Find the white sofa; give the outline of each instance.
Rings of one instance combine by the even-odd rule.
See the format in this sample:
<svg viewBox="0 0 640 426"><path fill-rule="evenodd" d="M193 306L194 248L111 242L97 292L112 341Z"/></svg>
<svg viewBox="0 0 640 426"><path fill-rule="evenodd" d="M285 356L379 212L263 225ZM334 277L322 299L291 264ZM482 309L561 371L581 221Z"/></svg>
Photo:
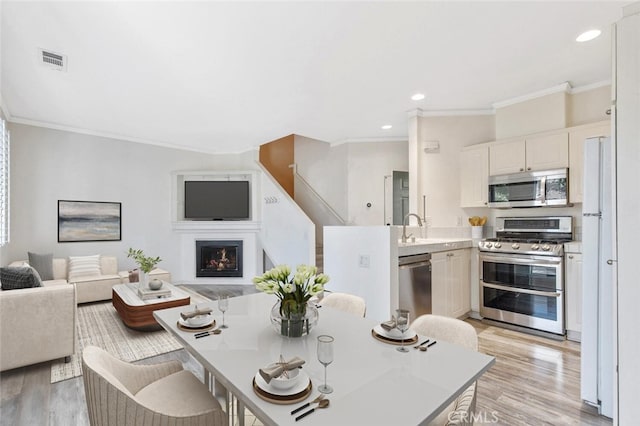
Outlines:
<svg viewBox="0 0 640 426"><path fill-rule="evenodd" d="M121 283L120 277L118 273L117 258L113 256L100 256L101 275L77 277L71 283L68 279L68 258L53 258L53 280L43 281L43 284L75 284L77 293L77 303L82 303L105 300L110 300L112 297L112 286ZM8 266L19 266L26 261L17 261Z"/></svg>
<svg viewBox="0 0 640 426"><path fill-rule="evenodd" d="M43 282L43 287L30 288L0 291L0 372L23 366L70 356L75 353L76 335L76 287L63 280Z"/></svg>

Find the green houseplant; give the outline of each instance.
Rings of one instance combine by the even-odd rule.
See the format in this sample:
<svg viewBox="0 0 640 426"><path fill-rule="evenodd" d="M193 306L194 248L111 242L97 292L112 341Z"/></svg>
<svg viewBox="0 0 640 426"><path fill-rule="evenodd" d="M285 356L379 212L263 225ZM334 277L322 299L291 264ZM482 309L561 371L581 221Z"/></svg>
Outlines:
<svg viewBox="0 0 640 426"><path fill-rule="evenodd" d="M138 265L139 269L139 282L141 287L144 287L147 283L148 274L154 269L156 265L163 260L159 257L155 257L145 256L143 250L137 249L129 248L127 255L128 258L132 258ZM161 288L162 283L160 281L160 286Z"/></svg>

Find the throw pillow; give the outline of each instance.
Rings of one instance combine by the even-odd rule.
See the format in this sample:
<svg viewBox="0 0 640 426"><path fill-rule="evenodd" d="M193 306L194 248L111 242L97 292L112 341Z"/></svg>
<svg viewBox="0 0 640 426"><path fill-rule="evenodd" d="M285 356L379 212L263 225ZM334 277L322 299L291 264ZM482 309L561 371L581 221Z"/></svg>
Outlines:
<svg viewBox="0 0 640 426"><path fill-rule="evenodd" d="M100 255L95 255L91 256L83 256L69 257L69 271L68 276L70 283L75 279L80 277L101 275L100 260Z"/></svg>
<svg viewBox="0 0 640 426"><path fill-rule="evenodd" d="M19 267L4 267L0 268L0 281L2 290L9 290L36 287L41 287L42 283L38 272L34 269L28 266L23 266Z"/></svg>
<svg viewBox="0 0 640 426"><path fill-rule="evenodd" d="M28 252L29 264L32 267L39 273L41 279L46 281L54 279L53 274L53 253L44 254L40 254Z"/></svg>

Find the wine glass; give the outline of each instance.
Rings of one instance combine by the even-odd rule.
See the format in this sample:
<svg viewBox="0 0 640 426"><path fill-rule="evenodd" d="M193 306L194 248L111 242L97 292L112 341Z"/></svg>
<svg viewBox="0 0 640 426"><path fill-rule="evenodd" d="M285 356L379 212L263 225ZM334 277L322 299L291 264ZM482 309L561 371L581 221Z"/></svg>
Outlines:
<svg viewBox="0 0 640 426"><path fill-rule="evenodd" d="M397 309L396 328L400 331L402 335L401 346L397 348L398 351L402 352L406 352L410 351L404 346L404 333L408 330L409 326L409 311L405 309Z"/></svg>
<svg viewBox="0 0 640 426"><path fill-rule="evenodd" d="M225 329L229 327L225 325L225 312L227 311L228 307L228 295L220 295L218 298L218 307L219 309L222 313L223 317L222 324L220 327L221 329Z"/></svg>
<svg viewBox="0 0 640 426"><path fill-rule="evenodd" d="M327 394L333 392L333 388L327 385L326 377L326 373L327 367L333 360L333 347L334 337L327 335L321 335L316 339L318 340L317 351L317 356L320 363L324 365L324 384L318 387L318 391L322 393Z"/></svg>

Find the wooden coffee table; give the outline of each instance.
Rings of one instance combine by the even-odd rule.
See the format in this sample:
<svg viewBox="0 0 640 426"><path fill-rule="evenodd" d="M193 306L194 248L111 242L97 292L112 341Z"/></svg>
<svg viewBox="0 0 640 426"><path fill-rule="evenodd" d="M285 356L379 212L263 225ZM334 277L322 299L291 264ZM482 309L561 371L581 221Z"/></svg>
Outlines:
<svg viewBox="0 0 640 426"><path fill-rule="evenodd" d="M144 331L156 330L161 328L152 315L154 311L169 308L186 305L190 305L190 295L167 282L163 282L163 289L171 289L171 296L159 298L143 300L138 296L137 287L138 283L127 283L114 285L112 289L112 303L125 325L130 328L137 330Z"/></svg>

